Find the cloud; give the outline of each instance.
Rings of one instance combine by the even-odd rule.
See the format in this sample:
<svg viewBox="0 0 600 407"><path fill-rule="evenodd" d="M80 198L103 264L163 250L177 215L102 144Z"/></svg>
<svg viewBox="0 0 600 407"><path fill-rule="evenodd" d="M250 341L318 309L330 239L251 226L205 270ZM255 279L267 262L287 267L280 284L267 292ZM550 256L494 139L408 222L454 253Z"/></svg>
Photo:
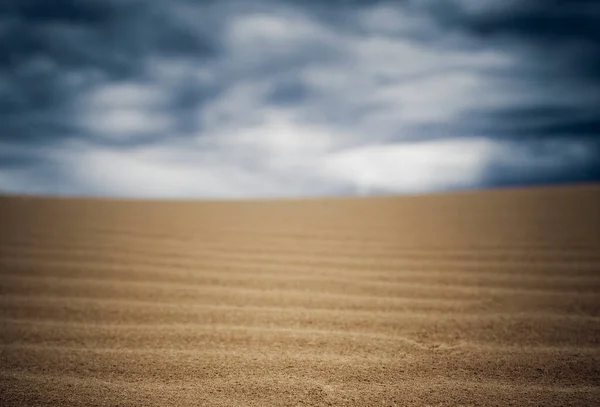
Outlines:
<svg viewBox="0 0 600 407"><path fill-rule="evenodd" d="M489 18L490 15L497 18L499 16L520 14L529 10L539 2L535 0L511 0L499 2L494 0L452 0L451 2L456 6L464 13L469 16ZM436 0L430 2L435 4Z"/></svg>
<svg viewBox="0 0 600 407"><path fill-rule="evenodd" d="M592 164L596 156L591 151L591 146L583 142L573 142L566 140L546 140L524 146L514 142L504 142L483 138L471 138L469 139L444 139L431 141L398 143L363 147L335 153L326 157L322 168L330 175L355 184L358 191L417 193L456 189L472 188L473 186L497 182L499 173L502 179L509 179L513 182L526 180L530 182L541 175L555 177L563 173Z"/></svg>
<svg viewBox="0 0 600 407"><path fill-rule="evenodd" d="M219 146L208 146L201 142L187 140L179 144L140 145L122 149L115 149L109 146L92 146L76 142L46 151L45 158L48 162L43 168L52 167L60 176L64 187L55 193L100 196L164 198L190 197L195 198L237 198L289 196L301 196L309 187L321 194L326 194L330 189L330 182L311 180L310 176L286 178L269 168L270 164L261 165L253 161L244 162L242 151L238 150L239 155L229 150L224 153L219 153ZM13 168L0 176L0 190L8 192L48 193L57 186L45 184L40 173L31 169ZM21 189L23 184L28 185L26 190Z"/></svg>
<svg viewBox="0 0 600 407"><path fill-rule="evenodd" d="M115 151L100 149L90 149L82 151L76 156L70 164L76 169L84 170L75 174L75 182L88 189L94 194L114 194L118 196L131 196L134 190L136 196L147 197L175 197L183 194L195 196L213 195L220 196L229 196L232 191L242 191L229 174L206 165L197 165L187 162L181 162L181 157L185 155L185 151L167 151L163 148L145 148L131 152Z"/></svg>
<svg viewBox="0 0 600 407"><path fill-rule="evenodd" d="M490 186L499 185L524 184L543 181L568 181L576 176L583 178L597 176L598 170L596 165L600 151L598 141L593 139L546 138L531 141L527 143L520 143L515 141L505 142L492 155L482 174L483 183Z"/></svg>
<svg viewBox="0 0 600 407"><path fill-rule="evenodd" d="M426 141L389 143L337 150L323 143L279 146L280 142L299 142L298 134L285 133L289 137L274 141L234 135L246 139L229 145L221 138L221 145L211 146L198 141L171 145L138 146L125 150L115 150L108 147L91 147L77 143L61 150L47 149L43 156L50 162L41 168L12 168L0 176L0 190L17 192L23 184L28 185L27 193L47 193L58 186L44 183L40 169L51 168L67 180L56 192L127 197L209 197L236 198L290 196L304 196L308 190L317 195L348 193L419 193L469 188L480 185L502 185L506 183L530 182L541 176L559 177L567 171L585 171L597 158L598 148L588 143L556 139L540 141L526 145L483 138L445 139ZM280 153L288 149L288 155Z"/></svg>
<svg viewBox="0 0 600 407"><path fill-rule="evenodd" d="M4 3L0 8L0 118L4 128L0 145L0 190L131 196L226 197L320 195L362 190L390 193L431 191L515 183L589 179L598 176L600 93L600 49L594 41L598 33L588 26L595 7L584 1L569 2L568 17L561 22L555 9L538 0L502 3L486 1L359 1L349 2L245 1L83 1L59 0L52 9L40 0Z"/></svg>
<svg viewBox="0 0 600 407"><path fill-rule="evenodd" d="M160 86L128 82L123 83L105 85L91 91L86 95L82 97L79 106L81 110L79 116L81 129L104 138L118 138L116 139L143 137L149 134L166 134L171 128L171 116L163 110L167 102L167 96Z"/></svg>
<svg viewBox="0 0 600 407"><path fill-rule="evenodd" d="M422 142L410 142L378 145L357 148L339 152L326 156L322 169L329 175L354 184L360 192L373 191L412 193L430 192L441 189L469 187L481 181L482 172L494 151L494 145L486 140L462 140L458 139Z"/></svg>

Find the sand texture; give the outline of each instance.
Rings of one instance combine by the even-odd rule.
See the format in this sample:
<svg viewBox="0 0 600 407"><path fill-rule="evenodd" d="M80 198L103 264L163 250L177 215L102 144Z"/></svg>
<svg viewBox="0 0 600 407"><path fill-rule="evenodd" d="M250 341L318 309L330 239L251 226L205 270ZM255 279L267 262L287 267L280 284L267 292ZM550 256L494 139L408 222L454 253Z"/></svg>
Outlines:
<svg viewBox="0 0 600 407"><path fill-rule="evenodd" d="M0 197L0 406L526 406L600 405L600 185L580 185L399 197L219 202L140 201L18 197Z"/></svg>

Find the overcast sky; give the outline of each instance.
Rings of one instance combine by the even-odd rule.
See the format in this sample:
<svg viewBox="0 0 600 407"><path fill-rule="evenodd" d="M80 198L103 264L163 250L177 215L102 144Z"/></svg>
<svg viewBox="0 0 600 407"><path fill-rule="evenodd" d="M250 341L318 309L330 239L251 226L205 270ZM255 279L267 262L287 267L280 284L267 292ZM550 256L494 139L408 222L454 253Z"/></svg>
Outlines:
<svg viewBox="0 0 600 407"><path fill-rule="evenodd" d="M13 193L138 197L227 198L418 193L505 185L600 180L600 29L599 1L455 0L354 1L332 0L217 0L1 0L0 5L0 192Z"/></svg>

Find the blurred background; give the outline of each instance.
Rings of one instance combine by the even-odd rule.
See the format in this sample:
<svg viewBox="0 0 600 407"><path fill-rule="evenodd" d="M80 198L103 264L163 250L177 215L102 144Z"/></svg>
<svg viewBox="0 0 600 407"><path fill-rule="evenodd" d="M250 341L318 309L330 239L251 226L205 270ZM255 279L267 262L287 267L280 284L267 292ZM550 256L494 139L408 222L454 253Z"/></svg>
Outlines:
<svg viewBox="0 0 600 407"><path fill-rule="evenodd" d="M116 0L3 0L0 4L0 189L2 193L173 198L237 198L416 193L514 185L527 185L600 180L600 7L596 1L500 1L478 0L331 1L289 0L270 1Z"/></svg>

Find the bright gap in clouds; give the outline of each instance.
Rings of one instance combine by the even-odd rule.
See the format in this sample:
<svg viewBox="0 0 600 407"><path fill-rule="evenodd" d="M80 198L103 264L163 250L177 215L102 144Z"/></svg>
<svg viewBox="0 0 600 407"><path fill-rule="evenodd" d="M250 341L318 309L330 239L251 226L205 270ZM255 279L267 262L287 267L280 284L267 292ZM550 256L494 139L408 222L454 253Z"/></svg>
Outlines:
<svg viewBox="0 0 600 407"><path fill-rule="evenodd" d="M594 174L599 151L592 113L600 106L599 82L573 73L582 49L595 51L586 41L534 41L509 30L493 36L480 27L535 12L538 1L496 3L458 0L442 5L437 0L398 2L361 2L357 5L320 5L290 1L245 3L240 1L200 2L158 0L144 8L120 2L107 2L105 6L121 12L79 23L62 20L42 21L20 16L31 29L49 36L35 57L25 58L10 76L0 77L0 87L9 97L13 114L7 122L7 136L0 137L0 191L141 197L214 197L235 198L380 193L417 193L569 178L569 174ZM110 39L120 33L121 41L104 53ZM38 97L47 93L47 106Z"/></svg>

